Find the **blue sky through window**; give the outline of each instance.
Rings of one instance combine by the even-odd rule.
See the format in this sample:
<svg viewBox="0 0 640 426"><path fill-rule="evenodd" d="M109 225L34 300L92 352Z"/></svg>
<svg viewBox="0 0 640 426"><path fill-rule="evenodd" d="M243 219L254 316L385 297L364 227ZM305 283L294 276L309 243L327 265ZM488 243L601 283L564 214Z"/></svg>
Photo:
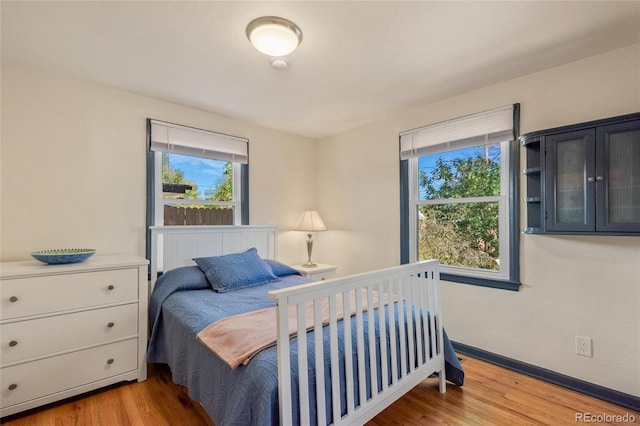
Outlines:
<svg viewBox="0 0 640 426"><path fill-rule="evenodd" d="M480 156L485 157L485 147L487 147L489 159L499 163L501 151L500 144L490 144L492 145L480 146L443 152L435 154L419 157L418 162L419 171L429 177L436 167L436 163L439 158L442 158L445 162L449 162L457 158L465 159ZM418 199L423 200L427 198L425 194L425 188L420 186ZM438 188L443 182L434 184Z"/></svg>
<svg viewBox="0 0 640 426"><path fill-rule="evenodd" d="M194 182L197 186L198 191L202 199L206 199L205 192L211 188L215 188L222 182L224 170L225 161L175 154L169 154L169 164L173 170L181 170L186 181Z"/></svg>

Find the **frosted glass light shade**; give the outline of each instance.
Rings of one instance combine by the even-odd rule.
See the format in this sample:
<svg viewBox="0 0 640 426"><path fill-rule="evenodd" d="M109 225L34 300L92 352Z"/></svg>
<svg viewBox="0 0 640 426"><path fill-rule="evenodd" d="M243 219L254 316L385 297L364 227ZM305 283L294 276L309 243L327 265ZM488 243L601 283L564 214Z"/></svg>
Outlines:
<svg viewBox="0 0 640 426"><path fill-rule="evenodd" d="M309 210L302 213L300 218L294 229L298 231L313 232L326 231L327 229L318 211L313 211Z"/></svg>
<svg viewBox="0 0 640 426"><path fill-rule="evenodd" d="M285 56L294 51L302 40L302 31L292 22L283 18L269 16L267 17L261 17L251 21L247 27L246 32L248 38L257 50L267 55L275 57Z"/></svg>

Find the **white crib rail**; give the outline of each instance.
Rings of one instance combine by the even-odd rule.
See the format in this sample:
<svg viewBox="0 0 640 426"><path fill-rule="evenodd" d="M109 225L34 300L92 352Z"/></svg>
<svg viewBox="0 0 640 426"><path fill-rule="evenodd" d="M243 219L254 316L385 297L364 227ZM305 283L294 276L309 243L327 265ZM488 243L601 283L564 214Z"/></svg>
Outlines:
<svg viewBox="0 0 640 426"><path fill-rule="evenodd" d="M300 424L328 425L326 411L332 415L334 425L365 423L434 372L439 372L440 391L445 392L442 316L440 304L438 261L431 260L269 292L269 297L276 299L278 316L278 352L280 419L280 425L292 425L294 419L289 329L289 308L297 309L298 381L298 400ZM316 419L312 418L307 390L309 385L307 348L308 344L305 323L306 309L313 309L314 323L314 362L310 369L315 373ZM328 324L330 355L330 395L325 395L325 378L322 303L329 306ZM338 323L341 317L347 318L355 316L355 331L350 321L343 321L344 348L351 348L355 339L356 353L345 349L342 362L338 349ZM341 379L346 390L346 414L343 414L340 393ZM358 404L356 400L353 367L357 361ZM380 332L378 344L375 335L375 320L381 331L388 327L390 333ZM383 305L389 300L387 317L384 309L366 309ZM340 377L340 363L344 363L344 378ZM371 383L370 396L367 395L367 380ZM381 377L381 390L377 389L379 373ZM376 358L378 351L381 361L379 368ZM406 338L415 335L423 338ZM367 330L364 322L367 318Z"/></svg>

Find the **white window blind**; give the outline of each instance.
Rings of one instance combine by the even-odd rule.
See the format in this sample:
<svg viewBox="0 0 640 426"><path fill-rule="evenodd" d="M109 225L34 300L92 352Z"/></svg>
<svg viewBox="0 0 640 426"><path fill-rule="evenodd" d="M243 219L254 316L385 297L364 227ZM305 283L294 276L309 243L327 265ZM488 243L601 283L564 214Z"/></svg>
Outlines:
<svg viewBox="0 0 640 426"><path fill-rule="evenodd" d="M483 112L430 125L400 133L400 156L402 160L429 155L440 152L507 141L514 139L514 109L513 104Z"/></svg>
<svg viewBox="0 0 640 426"><path fill-rule="evenodd" d="M248 140L243 138L223 134L150 119L151 126L150 149L154 151L159 151L191 156L195 156L244 164L248 164Z"/></svg>

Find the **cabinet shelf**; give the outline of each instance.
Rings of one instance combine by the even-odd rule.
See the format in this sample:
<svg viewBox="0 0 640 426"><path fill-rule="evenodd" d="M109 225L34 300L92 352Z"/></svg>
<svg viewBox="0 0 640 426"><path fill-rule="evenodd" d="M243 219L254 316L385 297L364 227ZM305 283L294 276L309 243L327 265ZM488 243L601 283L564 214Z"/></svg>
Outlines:
<svg viewBox="0 0 640 426"><path fill-rule="evenodd" d="M522 171L523 175L533 175L540 174L542 169L541 167L533 167L525 169Z"/></svg>
<svg viewBox="0 0 640 426"><path fill-rule="evenodd" d="M538 234L543 233L543 231L542 227L526 227L523 232L526 234Z"/></svg>

